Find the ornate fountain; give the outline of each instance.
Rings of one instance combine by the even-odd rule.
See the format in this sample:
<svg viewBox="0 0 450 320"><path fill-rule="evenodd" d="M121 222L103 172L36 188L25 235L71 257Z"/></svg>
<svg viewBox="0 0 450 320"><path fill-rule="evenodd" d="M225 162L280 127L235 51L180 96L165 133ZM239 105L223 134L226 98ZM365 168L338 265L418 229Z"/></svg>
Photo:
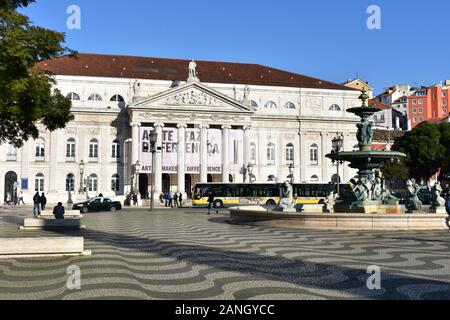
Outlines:
<svg viewBox="0 0 450 320"><path fill-rule="evenodd" d="M351 180L352 195L342 200L341 204L336 206L336 212L342 212L375 213L400 213L401 211L398 201L385 186L384 181L381 176L375 174L374 170L379 169L387 161L400 161L401 158L406 157L404 153L389 151L376 151L372 150L373 124L370 119L373 115L382 110L376 107L368 105L369 97L364 89L359 99L362 100L362 106L349 109L346 111L357 115L361 120L357 125L357 137L359 144L359 151L347 152L334 152L325 156L335 161L348 162L350 167L358 170L358 174L356 178Z"/></svg>

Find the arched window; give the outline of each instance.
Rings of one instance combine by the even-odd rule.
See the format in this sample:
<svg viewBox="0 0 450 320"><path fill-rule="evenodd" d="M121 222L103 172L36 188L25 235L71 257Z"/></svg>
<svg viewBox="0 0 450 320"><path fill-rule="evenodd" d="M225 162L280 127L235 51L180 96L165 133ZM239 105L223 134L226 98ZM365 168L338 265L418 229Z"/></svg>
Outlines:
<svg viewBox="0 0 450 320"><path fill-rule="evenodd" d="M119 175L115 174L114 174L111 179L111 190L115 192L116 192L120 190L120 182Z"/></svg>
<svg viewBox="0 0 450 320"><path fill-rule="evenodd" d="M123 97L121 95L115 94L117 95L112 96L110 100L112 102L123 102L125 101Z"/></svg>
<svg viewBox="0 0 450 320"><path fill-rule="evenodd" d="M99 94L95 93L91 95L90 95L88 99L90 101L102 101L102 97Z"/></svg>
<svg viewBox="0 0 450 320"><path fill-rule="evenodd" d="M267 164L270 165L274 165L275 163L275 145L273 143L269 143L267 146Z"/></svg>
<svg viewBox="0 0 450 320"><path fill-rule="evenodd" d="M310 179L311 182L318 182L319 180L319 179L317 175L313 175Z"/></svg>
<svg viewBox="0 0 450 320"><path fill-rule="evenodd" d="M250 145L250 160L254 165L256 162L257 153L256 144L252 142L251 142Z"/></svg>
<svg viewBox="0 0 450 320"><path fill-rule="evenodd" d="M295 161L294 160L294 145L292 143L288 143L286 147L286 161L291 162Z"/></svg>
<svg viewBox="0 0 450 320"><path fill-rule="evenodd" d="M71 161L75 161L75 151L76 143L74 138L71 138L67 140L66 147L66 156L67 160Z"/></svg>
<svg viewBox="0 0 450 320"><path fill-rule="evenodd" d="M92 139L89 144L89 157L91 161L93 160L97 160L98 158L98 140L96 139Z"/></svg>
<svg viewBox="0 0 450 320"><path fill-rule="evenodd" d="M310 147L310 159L311 165L318 165L318 148L317 144L312 144Z"/></svg>
<svg viewBox="0 0 450 320"><path fill-rule="evenodd" d="M91 174L88 178L88 191L91 192L97 192L98 190L98 178L96 174Z"/></svg>
<svg viewBox="0 0 450 320"><path fill-rule="evenodd" d="M250 102L250 107L255 110L258 109L258 105L257 102L256 102L252 100L248 101Z"/></svg>
<svg viewBox="0 0 450 320"><path fill-rule="evenodd" d="M335 104L334 104L330 106L329 110L332 111L341 111L341 109L339 105Z"/></svg>
<svg viewBox="0 0 450 320"><path fill-rule="evenodd" d="M70 93L65 97L73 101L78 101L80 100L80 96L76 93L72 92Z"/></svg>
<svg viewBox="0 0 450 320"><path fill-rule="evenodd" d="M116 140L112 142L112 158L113 160L117 160L120 159L120 142L117 140Z"/></svg>
<svg viewBox="0 0 450 320"><path fill-rule="evenodd" d="M45 159L45 140L42 138L40 138L35 141L35 151L36 161L44 161Z"/></svg>
<svg viewBox="0 0 450 320"><path fill-rule="evenodd" d="M284 107L286 109L296 109L296 106L291 102L287 102Z"/></svg>
<svg viewBox="0 0 450 320"><path fill-rule="evenodd" d="M75 176L72 174L68 174L66 177L66 192L74 192L75 190Z"/></svg>
<svg viewBox="0 0 450 320"><path fill-rule="evenodd" d="M44 192L44 175L41 173L40 173L35 176L35 192L39 192L40 193Z"/></svg>
<svg viewBox="0 0 450 320"><path fill-rule="evenodd" d="M264 108L277 109L277 105L274 103L276 102L270 101L266 103Z"/></svg>

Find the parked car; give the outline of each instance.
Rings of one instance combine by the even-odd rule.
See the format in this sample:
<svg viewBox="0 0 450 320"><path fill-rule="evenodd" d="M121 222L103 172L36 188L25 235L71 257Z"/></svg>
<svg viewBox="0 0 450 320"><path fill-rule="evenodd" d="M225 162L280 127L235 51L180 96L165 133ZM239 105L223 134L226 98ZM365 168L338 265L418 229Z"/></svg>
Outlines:
<svg viewBox="0 0 450 320"><path fill-rule="evenodd" d="M107 211L114 212L117 210L121 210L122 208L121 203L118 201L113 201L109 198L105 198L97 197L98 198L93 198L87 201L79 203L73 205L72 210L80 210L81 213L96 212Z"/></svg>

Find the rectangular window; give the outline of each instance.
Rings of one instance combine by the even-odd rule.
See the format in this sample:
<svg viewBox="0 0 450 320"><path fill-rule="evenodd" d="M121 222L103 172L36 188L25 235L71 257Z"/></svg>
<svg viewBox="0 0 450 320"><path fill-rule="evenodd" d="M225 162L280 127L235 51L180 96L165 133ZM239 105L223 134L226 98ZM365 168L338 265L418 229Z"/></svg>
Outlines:
<svg viewBox="0 0 450 320"><path fill-rule="evenodd" d="M423 100L421 99L419 99L418 102L419 105L422 105L423 104Z"/></svg>
<svg viewBox="0 0 450 320"><path fill-rule="evenodd" d="M415 109L412 109L412 111L414 114L417 113L417 109L413 108Z"/></svg>
<svg viewBox="0 0 450 320"><path fill-rule="evenodd" d="M447 106L447 101L443 101L442 105L445 107Z"/></svg>
<svg viewBox="0 0 450 320"><path fill-rule="evenodd" d="M447 95L446 91L443 91L442 93L442 97L446 97Z"/></svg>
<svg viewBox="0 0 450 320"><path fill-rule="evenodd" d="M418 111L419 113L423 113L423 109L421 108L419 108Z"/></svg>
<svg viewBox="0 0 450 320"><path fill-rule="evenodd" d="M445 109L443 109L442 112L443 114L447 114L449 112Z"/></svg>
<svg viewBox="0 0 450 320"><path fill-rule="evenodd" d="M417 104L417 101L416 100L412 100L412 104L415 105Z"/></svg>

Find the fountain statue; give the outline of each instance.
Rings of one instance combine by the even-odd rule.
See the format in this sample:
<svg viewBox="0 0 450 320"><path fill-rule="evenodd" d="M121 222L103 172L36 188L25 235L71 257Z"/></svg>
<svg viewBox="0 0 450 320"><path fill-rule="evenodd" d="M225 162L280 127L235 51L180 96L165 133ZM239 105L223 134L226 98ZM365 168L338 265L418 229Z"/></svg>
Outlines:
<svg viewBox="0 0 450 320"><path fill-rule="evenodd" d="M441 195L443 191L442 187L439 181L438 180L432 188L432 192L433 200L432 206L430 208L430 213L446 213L445 202L445 200Z"/></svg>
<svg viewBox="0 0 450 320"><path fill-rule="evenodd" d="M283 188L282 196L279 205L275 210L277 211L290 212L296 212L295 205L295 203L293 195L293 188L289 181L285 181Z"/></svg>
<svg viewBox="0 0 450 320"><path fill-rule="evenodd" d="M351 152L333 152L325 156L335 161L343 161L348 162L351 168L358 169L358 176L350 182L353 193L353 199L347 199L339 204L341 208L340 212L379 213L399 213L401 209L392 193L385 187L382 178L375 175L374 170L380 169L382 165L385 161L400 161L401 158L406 157L405 153L389 151L376 151L372 150L373 124L370 118L377 112L382 110L374 106L368 106L369 97L364 89L360 97L362 106L348 109L347 112L353 113L361 119L357 126L357 132L356 136L358 141L359 150Z"/></svg>
<svg viewBox="0 0 450 320"><path fill-rule="evenodd" d="M418 194L420 190L420 186L416 183L415 179L409 179L407 182L407 188L410 195L406 202L407 213L423 213L423 207L421 202L418 196Z"/></svg>

